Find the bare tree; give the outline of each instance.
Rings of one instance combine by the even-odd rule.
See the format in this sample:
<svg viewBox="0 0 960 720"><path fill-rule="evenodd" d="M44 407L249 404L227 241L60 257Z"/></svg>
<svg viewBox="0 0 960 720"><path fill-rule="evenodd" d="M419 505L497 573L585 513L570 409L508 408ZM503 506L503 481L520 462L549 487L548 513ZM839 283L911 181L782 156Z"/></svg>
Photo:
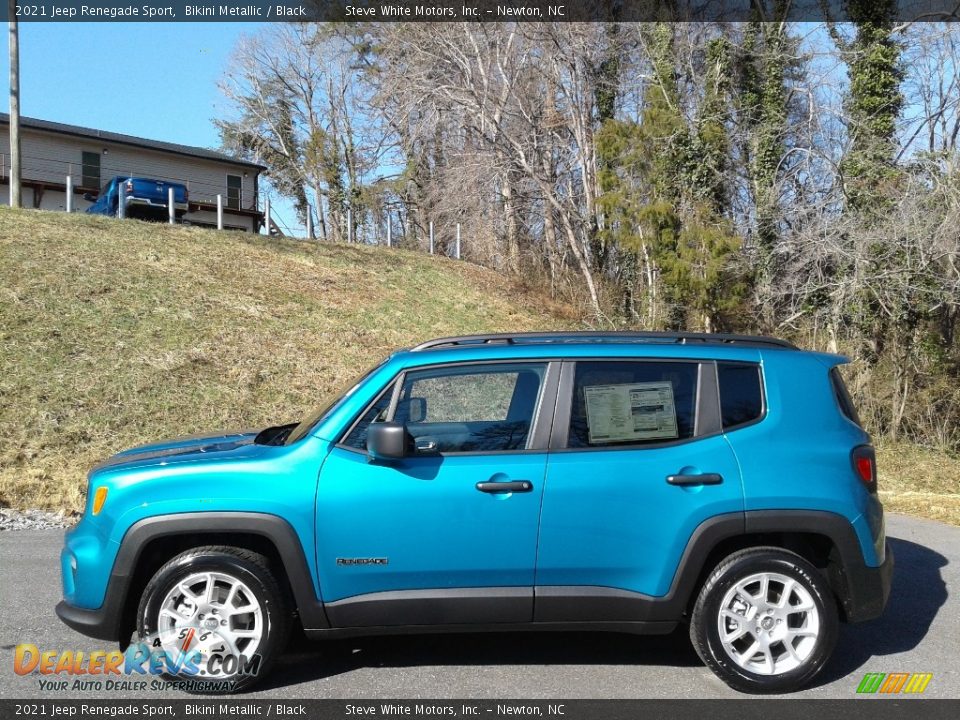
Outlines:
<svg viewBox="0 0 960 720"><path fill-rule="evenodd" d="M368 113L366 91L368 87L361 72L352 63L354 52L349 39L330 26L288 23L272 27L256 36L244 38L236 49L233 67L220 87L235 107L235 119L217 120L224 146L267 162L269 179L281 193L293 197L302 220L308 203L317 208L321 237L338 240L344 237L347 211L351 211L355 225L362 225L365 209L364 186L376 179L370 175L384 161L383 133L376 117Z"/></svg>
<svg viewBox="0 0 960 720"><path fill-rule="evenodd" d="M960 132L960 29L954 23L917 23L908 29L905 41L906 52L905 63L906 79L904 85L909 107L914 110L905 118L900 159L918 150L938 154L946 161L954 161ZM955 165L947 170L956 170Z"/></svg>

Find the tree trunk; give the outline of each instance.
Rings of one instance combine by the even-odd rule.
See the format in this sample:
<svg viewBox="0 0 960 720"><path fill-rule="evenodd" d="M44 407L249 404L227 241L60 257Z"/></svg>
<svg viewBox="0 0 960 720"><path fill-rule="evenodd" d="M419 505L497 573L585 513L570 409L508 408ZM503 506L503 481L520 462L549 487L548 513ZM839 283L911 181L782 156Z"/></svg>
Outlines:
<svg viewBox="0 0 960 720"><path fill-rule="evenodd" d="M519 272L519 228L513 196L512 184L508 172L504 172L501 184L501 194L505 223L505 248L504 257L507 270L513 273Z"/></svg>

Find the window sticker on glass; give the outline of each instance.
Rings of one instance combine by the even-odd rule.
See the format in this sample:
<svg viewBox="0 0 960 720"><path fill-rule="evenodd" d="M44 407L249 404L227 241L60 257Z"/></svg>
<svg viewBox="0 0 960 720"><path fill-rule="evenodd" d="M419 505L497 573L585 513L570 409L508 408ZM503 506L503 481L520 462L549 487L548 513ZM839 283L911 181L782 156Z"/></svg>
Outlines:
<svg viewBox="0 0 960 720"><path fill-rule="evenodd" d="M676 413L672 383L668 381L590 386L584 387L590 444L657 439L674 439L678 437Z"/></svg>

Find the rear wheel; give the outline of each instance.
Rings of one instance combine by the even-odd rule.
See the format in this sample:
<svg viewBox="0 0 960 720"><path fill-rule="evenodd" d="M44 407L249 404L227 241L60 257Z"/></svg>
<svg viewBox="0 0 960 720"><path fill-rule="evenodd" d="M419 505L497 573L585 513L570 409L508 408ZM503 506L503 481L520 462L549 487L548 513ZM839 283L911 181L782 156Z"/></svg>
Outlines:
<svg viewBox="0 0 960 720"><path fill-rule="evenodd" d="M720 563L701 589L691 619L691 640L700 657L720 679L736 690L754 693L791 692L804 686L820 671L832 652L838 633L838 614L829 585L817 569L798 555L773 547L761 547L735 552Z"/></svg>
<svg viewBox="0 0 960 720"><path fill-rule="evenodd" d="M209 546L192 549L173 558L156 573L144 590L137 614L139 641L148 643L155 655L160 655L168 671L163 674L168 680L185 681L184 689L199 693L229 693L249 687L262 677L285 646L290 624L289 606L264 556L244 549L226 546ZM178 673L168 672L171 668L184 668Z"/></svg>

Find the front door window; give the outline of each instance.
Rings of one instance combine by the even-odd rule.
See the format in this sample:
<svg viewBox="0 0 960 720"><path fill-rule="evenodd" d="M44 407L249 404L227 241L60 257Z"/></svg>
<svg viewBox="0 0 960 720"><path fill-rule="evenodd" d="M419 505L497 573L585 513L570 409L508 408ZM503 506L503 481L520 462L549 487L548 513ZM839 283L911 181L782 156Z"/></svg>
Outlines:
<svg viewBox="0 0 960 720"><path fill-rule="evenodd" d="M418 451L447 453L522 450L527 447L546 366L542 364L518 364L514 365L482 365L434 369L410 372L405 376L393 420L406 425Z"/></svg>

